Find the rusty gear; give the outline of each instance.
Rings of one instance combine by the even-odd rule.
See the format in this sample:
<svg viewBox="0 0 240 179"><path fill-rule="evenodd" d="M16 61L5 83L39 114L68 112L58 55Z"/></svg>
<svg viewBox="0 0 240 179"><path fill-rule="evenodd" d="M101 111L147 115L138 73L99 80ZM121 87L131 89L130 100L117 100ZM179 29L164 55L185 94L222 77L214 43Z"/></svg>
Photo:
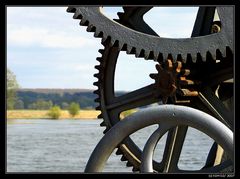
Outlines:
<svg viewBox="0 0 240 179"><path fill-rule="evenodd" d="M175 63L171 62L173 61L169 59L162 64L158 64L157 63L156 68L158 72L156 75L156 73L150 74L150 77L155 80L155 85L154 85L156 89L155 91L156 95L157 98L161 97L162 99L163 104L166 104L167 102L168 97L172 97L174 102L176 98L177 91L180 95L185 96L197 96L199 92L195 91L191 91L188 89L181 88L194 84L194 81L186 79L186 75L187 77L190 73L190 69L182 69L182 62L178 61Z"/></svg>

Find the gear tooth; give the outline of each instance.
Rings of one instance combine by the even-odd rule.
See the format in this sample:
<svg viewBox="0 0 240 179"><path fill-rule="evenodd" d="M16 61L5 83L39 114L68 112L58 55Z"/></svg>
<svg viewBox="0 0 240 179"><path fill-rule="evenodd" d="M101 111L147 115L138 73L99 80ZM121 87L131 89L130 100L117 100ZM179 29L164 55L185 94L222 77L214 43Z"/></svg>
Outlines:
<svg viewBox="0 0 240 179"><path fill-rule="evenodd" d="M114 45L116 41L112 38L110 40L111 45L114 46Z"/></svg>
<svg viewBox="0 0 240 179"><path fill-rule="evenodd" d="M133 167L132 170L134 172L136 172L140 170L136 167Z"/></svg>
<svg viewBox="0 0 240 179"><path fill-rule="evenodd" d="M123 154L121 150L118 148L116 152L116 155L122 155Z"/></svg>
<svg viewBox="0 0 240 179"><path fill-rule="evenodd" d="M102 113L97 116L98 119L102 119L103 117Z"/></svg>
<svg viewBox="0 0 240 179"><path fill-rule="evenodd" d="M183 86L190 85L194 85L194 82L191 80L186 80L188 79L184 80L180 80L179 83L179 84ZM184 90L183 88L182 90Z"/></svg>
<svg viewBox="0 0 240 179"><path fill-rule="evenodd" d="M139 57L141 49L140 51L140 49L136 49L135 56L137 59Z"/></svg>
<svg viewBox="0 0 240 179"><path fill-rule="evenodd" d="M96 98L95 100L94 98L94 101L100 103L100 98Z"/></svg>
<svg viewBox="0 0 240 179"><path fill-rule="evenodd" d="M102 38L103 36L103 32L101 31L99 32L95 30L94 35L94 37L98 38Z"/></svg>
<svg viewBox="0 0 240 179"><path fill-rule="evenodd" d="M82 19L82 15L76 12L75 13L73 16L73 19Z"/></svg>
<svg viewBox="0 0 240 179"><path fill-rule="evenodd" d="M150 74L150 76L149 74L150 78L155 79L157 79L155 78L159 75L155 74Z"/></svg>
<svg viewBox="0 0 240 179"><path fill-rule="evenodd" d="M226 57L231 57L229 58L233 59L233 50L231 50L231 48L227 46L226 49Z"/></svg>
<svg viewBox="0 0 240 179"><path fill-rule="evenodd" d="M226 56L226 48L224 47L220 47L219 49L223 58L227 57Z"/></svg>
<svg viewBox="0 0 240 179"><path fill-rule="evenodd" d="M100 71L101 70L101 66L99 65L95 65L94 68Z"/></svg>
<svg viewBox="0 0 240 179"><path fill-rule="evenodd" d="M149 53L150 52L145 51L144 56L145 59L148 59Z"/></svg>
<svg viewBox="0 0 240 179"><path fill-rule="evenodd" d="M94 108L97 110L101 110L101 108L102 107L98 106Z"/></svg>
<svg viewBox="0 0 240 179"><path fill-rule="evenodd" d="M89 21L83 18L82 19L80 22L80 25L83 26L88 26L89 22Z"/></svg>
<svg viewBox="0 0 240 179"><path fill-rule="evenodd" d="M215 51L211 49L209 49L211 50L207 52L208 54L207 55L211 56L212 59L216 59L216 51Z"/></svg>
<svg viewBox="0 0 240 179"><path fill-rule="evenodd" d="M108 132L109 129L107 127L103 132L104 134Z"/></svg>
<svg viewBox="0 0 240 179"><path fill-rule="evenodd" d="M178 55L176 54L172 54L172 57L173 61L172 59L173 63L177 63L176 62L178 58Z"/></svg>
<svg viewBox="0 0 240 179"><path fill-rule="evenodd" d="M153 57L154 61L156 61L158 60L158 54L156 53L154 53L154 59Z"/></svg>
<svg viewBox="0 0 240 179"><path fill-rule="evenodd" d="M129 54L130 54L130 53L132 49L132 47L128 46L127 45L126 53Z"/></svg>
<svg viewBox="0 0 240 179"><path fill-rule="evenodd" d="M166 53L162 53L163 61L164 63L168 58L168 54Z"/></svg>
<svg viewBox="0 0 240 179"><path fill-rule="evenodd" d="M224 58L228 55L226 55L227 53L226 52L226 48L222 50L221 51L222 55Z"/></svg>
<svg viewBox="0 0 240 179"><path fill-rule="evenodd" d="M118 42L119 45L119 49L122 50L124 43L120 41L121 42Z"/></svg>
<svg viewBox="0 0 240 179"><path fill-rule="evenodd" d="M126 164L127 167L132 167L134 165L128 161Z"/></svg>
<svg viewBox="0 0 240 179"><path fill-rule="evenodd" d="M91 24L87 27L86 31L89 32L95 32L96 31L96 27Z"/></svg>
<svg viewBox="0 0 240 179"><path fill-rule="evenodd" d="M127 161L127 159L124 155L121 157L121 161Z"/></svg>
<svg viewBox="0 0 240 179"><path fill-rule="evenodd" d="M103 35L101 42L104 46L105 43L111 42L111 38L112 37L108 36L107 37ZM112 44L111 43L111 45L112 45Z"/></svg>
<svg viewBox="0 0 240 179"><path fill-rule="evenodd" d="M206 62L207 53L203 54L205 55L201 55L202 62Z"/></svg>
<svg viewBox="0 0 240 179"><path fill-rule="evenodd" d="M100 124L101 127L106 126L105 122L104 121L101 123Z"/></svg>
<svg viewBox="0 0 240 179"><path fill-rule="evenodd" d="M99 81L93 83L94 86L98 86L98 88L100 84Z"/></svg>
<svg viewBox="0 0 240 179"><path fill-rule="evenodd" d="M100 94L99 90L96 90L92 92L95 94L100 95Z"/></svg>
<svg viewBox="0 0 240 179"><path fill-rule="evenodd" d="M187 61L187 53L185 56L181 55L182 61L184 63L188 62Z"/></svg>
<svg viewBox="0 0 240 179"><path fill-rule="evenodd" d="M194 63L196 63L197 59L197 55L190 55L191 57L191 61Z"/></svg>
<svg viewBox="0 0 240 179"><path fill-rule="evenodd" d="M100 78L100 75L101 74L97 73L93 75L94 77L99 78Z"/></svg>
<svg viewBox="0 0 240 179"><path fill-rule="evenodd" d="M96 60L100 62L104 61L103 60L102 57L97 57Z"/></svg>
<svg viewBox="0 0 240 179"><path fill-rule="evenodd" d="M192 72L188 69L181 69L180 75L183 76L187 76Z"/></svg>
<svg viewBox="0 0 240 179"><path fill-rule="evenodd" d="M119 18L120 19L124 17L124 13L122 12L118 12L117 14Z"/></svg>
<svg viewBox="0 0 240 179"><path fill-rule="evenodd" d="M86 31L89 32L90 32L92 28L92 24L91 24L87 27Z"/></svg>
<svg viewBox="0 0 240 179"><path fill-rule="evenodd" d="M101 54L103 54L105 50L104 49L100 49L97 51ZM98 58L99 58L99 57L98 56Z"/></svg>
<svg viewBox="0 0 240 179"><path fill-rule="evenodd" d="M65 11L72 13L76 12L76 8L73 6L68 6L67 10Z"/></svg>

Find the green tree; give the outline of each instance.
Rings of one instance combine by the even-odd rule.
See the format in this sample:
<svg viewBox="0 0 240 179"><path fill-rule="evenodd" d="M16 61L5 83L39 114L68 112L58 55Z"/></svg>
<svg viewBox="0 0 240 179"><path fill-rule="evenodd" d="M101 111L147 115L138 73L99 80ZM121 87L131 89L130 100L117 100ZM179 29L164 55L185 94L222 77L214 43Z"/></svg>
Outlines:
<svg viewBox="0 0 240 179"><path fill-rule="evenodd" d="M17 82L16 77L13 72L9 69L7 67L7 109L14 109L14 106L17 100L16 90L20 87L19 86Z"/></svg>
<svg viewBox="0 0 240 179"><path fill-rule="evenodd" d="M24 102L22 100L18 99L17 100L14 105L14 109L24 109Z"/></svg>
<svg viewBox="0 0 240 179"><path fill-rule="evenodd" d="M72 102L69 107L68 110L69 113L73 116L77 115L79 113L80 107L78 103L76 103Z"/></svg>
<svg viewBox="0 0 240 179"><path fill-rule="evenodd" d="M55 106L52 107L49 111L47 115L51 117L53 119L58 119L60 117L61 113L61 111L60 107L55 105Z"/></svg>

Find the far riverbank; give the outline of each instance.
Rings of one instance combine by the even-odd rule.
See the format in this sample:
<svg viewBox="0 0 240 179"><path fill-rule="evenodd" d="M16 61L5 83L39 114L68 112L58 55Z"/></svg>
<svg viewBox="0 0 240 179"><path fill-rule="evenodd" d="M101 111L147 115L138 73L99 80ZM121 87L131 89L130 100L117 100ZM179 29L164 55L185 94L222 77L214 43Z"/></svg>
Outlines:
<svg viewBox="0 0 240 179"><path fill-rule="evenodd" d="M8 110L7 113L7 119L52 119L46 114L50 111L48 110ZM67 110L61 110L61 114L59 118L60 119L97 119L97 117L100 113L100 111L92 110L80 110L79 114L73 117L71 116Z"/></svg>

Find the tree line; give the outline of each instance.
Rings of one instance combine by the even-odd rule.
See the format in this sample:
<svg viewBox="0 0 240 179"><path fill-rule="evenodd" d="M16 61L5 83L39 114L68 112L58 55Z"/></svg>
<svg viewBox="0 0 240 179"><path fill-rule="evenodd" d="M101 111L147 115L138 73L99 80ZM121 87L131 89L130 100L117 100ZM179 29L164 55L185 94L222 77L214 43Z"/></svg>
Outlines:
<svg viewBox="0 0 240 179"><path fill-rule="evenodd" d="M18 83L17 82L15 74L9 69L7 67L7 97L6 95L7 99L7 109L14 109L16 101L17 101L16 91L19 87Z"/></svg>
<svg viewBox="0 0 240 179"><path fill-rule="evenodd" d="M95 108L96 106L96 102L95 104L94 100L97 96L91 91L87 92L77 92L73 93L65 92L62 94L56 92L52 93L43 93L32 90L25 91L20 89L16 91L17 100L14 106L15 109L47 109L54 105L58 105L59 106L63 109L67 109L71 102L79 103L78 104L84 109L88 109Z"/></svg>
<svg viewBox="0 0 240 179"><path fill-rule="evenodd" d="M21 89L16 79L15 75L11 70L7 68L7 85L6 106L8 110L17 109L25 109L46 110L51 108L54 106L58 106L62 109L68 109L71 103L76 103L84 109L95 108L96 106L94 100L97 96L91 92L93 91L74 92L70 92L63 90L62 91L54 90L54 92L52 92L50 88L47 92L41 92L41 90L38 90L32 89L26 91L26 90Z"/></svg>
<svg viewBox="0 0 240 179"><path fill-rule="evenodd" d="M25 109L44 110L48 110L54 106L58 106L62 109L67 110L73 102L79 105L83 109L94 109L98 104L93 100L97 98L97 95L93 93L93 90L67 89L26 89L22 89L18 83L14 74L10 69L7 69L7 110L16 109ZM116 95L118 96L124 94L124 92L117 92Z"/></svg>

